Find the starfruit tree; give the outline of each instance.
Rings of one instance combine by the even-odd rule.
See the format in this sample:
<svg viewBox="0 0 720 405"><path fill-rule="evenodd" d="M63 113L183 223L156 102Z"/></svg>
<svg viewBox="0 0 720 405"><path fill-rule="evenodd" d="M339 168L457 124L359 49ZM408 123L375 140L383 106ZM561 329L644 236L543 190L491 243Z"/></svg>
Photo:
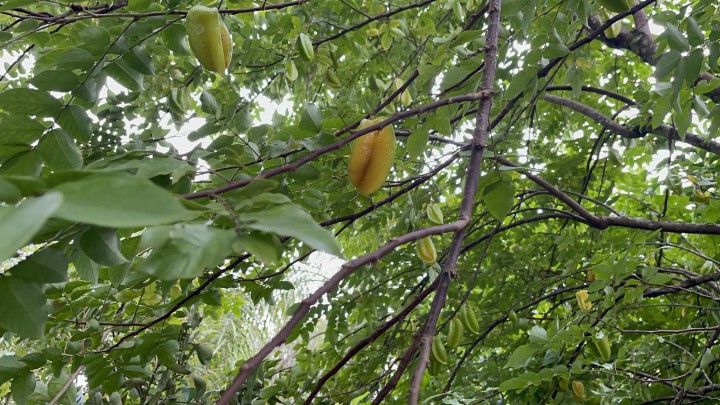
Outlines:
<svg viewBox="0 0 720 405"><path fill-rule="evenodd" d="M718 175L720 147L720 6L714 0L321 0L113 0L10 0L0 2L0 395L2 404L399 403L712 403L720 401L720 241Z"/></svg>

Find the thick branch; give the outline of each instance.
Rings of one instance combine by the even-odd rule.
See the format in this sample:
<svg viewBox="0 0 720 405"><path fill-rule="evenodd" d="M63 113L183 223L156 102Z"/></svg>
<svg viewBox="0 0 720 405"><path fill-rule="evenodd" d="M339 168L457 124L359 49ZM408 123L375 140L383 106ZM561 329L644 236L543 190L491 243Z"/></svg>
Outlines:
<svg viewBox="0 0 720 405"><path fill-rule="evenodd" d="M311 307L315 305L325 294L334 289L345 279L362 266L376 262L399 246L427 236L456 231L466 226L468 221L459 220L451 223L427 228L419 229L390 240L386 244L369 254L345 263L340 270L336 273L318 289L300 302L298 307L291 317L276 335L255 354L244 363L230 385L220 398L218 404L226 405L230 403L247 378L274 349L285 342L290 333L304 318L309 312Z"/></svg>
<svg viewBox="0 0 720 405"><path fill-rule="evenodd" d="M649 298L664 295L683 290L707 283L720 280L720 272L716 272L698 277L687 279L679 285L646 290L643 295L644 297Z"/></svg>
<svg viewBox="0 0 720 405"><path fill-rule="evenodd" d="M598 229L605 229L612 226L622 227L654 231L659 230L672 233L688 233L697 234L720 235L720 225L657 221L635 218L611 216L598 216L592 213L581 205L571 197L544 179L525 170L524 175L574 210L589 225ZM515 163L501 156L496 156L495 160L504 165L514 167L519 167Z"/></svg>
<svg viewBox="0 0 720 405"><path fill-rule="evenodd" d="M243 187L258 179L266 179L284 173L293 171L325 154L339 149L348 144L355 139L406 118L426 113L448 105L490 98L491 92L481 91L458 96L446 98L411 109L400 112L386 119L379 123L354 132L349 136L337 142L315 150L292 162L284 165L277 166L262 172L255 177L230 182L224 186L216 188L196 192L184 195L183 197L190 200L195 199L204 198L216 195L232 190ZM348 130L342 129L335 134L336 136Z"/></svg>
<svg viewBox="0 0 720 405"><path fill-rule="evenodd" d="M328 42L341 37L347 34L375 21L388 18L394 15L411 9L423 7L437 0L425 0L420 2L411 4L383 13L371 17L361 22L327 37L313 42L313 46L318 46L326 42Z"/></svg>
<svg viewBox="0 0 720 405"><path fill-rule="evenodd" d="M683 140L673 128L665 125L649 130L649 131L639 127L628 127L620 124L591 107L576 101L552 95L547 94L542 98L549 102L569 108L584 115L600 124L605 128L625 138L637 138L645 136L648 132L667 137L673 140L684 142L702 149L716 154L720 154L720 144L711 140L707 140L695 134L688 133Z"/></svg>
<svg viewBox="0 0 720 405"><path fill-rule="evenodd" d="M464 226L455 232L448 256L445 261L431 308L420 339L420 352L418 361L414 371L409 394L409 403L413 405L417 404L419 400L421 382L429 357L432 340L435 336L437 320L444 305L451 276L456 275L457 263L468 227ZM482 98L480 102L476 118L476 123L471 144L472 150L465 182L459 215L460 219L469 223L478 186L480 169L489 131L489 118L492 102L492 98ZM501 0L490 0L488 11L488 26L486 38L486 49L482 82L481 87L481 93L490 93L493 87L497 65L497 60Z"/></svg>
<svg viewBox="0 0 720 405"><path fill-rule="evenodd" d="M434 283L417 295L414 300L410 303L401 311L366 337L353 346L339 362L322 376L304 403L309 405L325 383L334 375L350 360L363 349L379 337L390 328L402 320L426 298L436 287L436 283Z"/></svg>

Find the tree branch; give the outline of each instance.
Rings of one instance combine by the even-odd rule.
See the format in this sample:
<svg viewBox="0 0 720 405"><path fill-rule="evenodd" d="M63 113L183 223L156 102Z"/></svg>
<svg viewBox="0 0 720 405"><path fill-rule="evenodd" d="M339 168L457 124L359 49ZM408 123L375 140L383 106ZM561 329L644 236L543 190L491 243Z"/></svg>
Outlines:
<svg viewBox="0 0 720 405"><path fill-rule="evenodd" d="M654 231L659 230L672 233L686 233L720 235L720 225L657 221L626 217L604 216L598 216L590 212L571 197L544 179L525 170L524 175L574 210L588 225L601 230L613 226ZM504 165L514 167L520 167L502 156L496 155L495 160Z"/></svg>
<svg viewBox="0 0 720 405"><path fill-rule="evenodd" d="M472 216L472 212L478 185L480 169L489 131L489 118L492 102L492 98L482 98L480 102L476 118L476 123L471 144L472 150L468 167L462 201L458 217L467 223L455 232L448 256L445 261L431 308L420 339L420 351L419 358L414 371L409 392L409 401L410 405L416 405L419 400L421 382L429 357L432 339L435 335L437 320L444 305L451 276L456 276L457 261L461 252L462 243L467 232L467 224ZM497 62L500 10L501 4L500 0L491 0L489 4L484 67L481 88L481 93L491 93L494 84Z"/></svg>
<svg viewBox="0 0 720 405"><path fill-rule="evenodd" d="M416 296L414 300L410 303L401 311L366 337L353 346L339 362L322 376L304 403L309 405L325 383L334 375L351 359L364 348L374 341L394 325L401 321L414 309L436 288L437 281Z"/></svg>
<svg viewBox="0 0 720 405"><path fill-rule="evenodd" d="M238 373L221 397L217 404L226 405L230 403L247 378L274 349L285 342L291 331L302 321L309 311L325 294L334 289L345 279L362 266L376 262L399 246L427 236L455 231L467 225L468 220L459 220L451 223L416 230L390 240L385 244L373 252L345 263L340 270L309 296L302 300L291 317L274 337L242 365Z"/></svg>
<svg viewBox="0 0 720 405"><path fill-rule="evenodd" d="M600 124L605 128L625 138L639 138L645 136L648 132L664 136L672 140L684 142L697 147L716 154L720 154L720 144L691 133L686 134L684 140L678 135L676 130L671 127L665 125L652 129L648 131L639 127L628 127L620 124L591 107L576 101L552 95L547 94L542 98L549 102L569 108L582 114Z"/></svg>
<svg viewBox="0 0 720 405"><path fill-rule="evenodd" d="M393 123L406 118L426 113L448 105L486 99L490 97L492 93L485 91L478 92L442 99L411 109L400 112L386 119L379 123L351 133L351 135L338 142L328 145L310 152L302 157L290 163L274 167L260 173L255 177L229 182L227 185L216 188L185 194L183 197L190 200L209 197L214 195L218 195L228 191L243 187L258 179L266 179L284 173L293 171L307 163L314 160L323 155L341 148L363 135L380 129ZM351 130L351 128L344 128L336 132L335 136Z"/></svg>

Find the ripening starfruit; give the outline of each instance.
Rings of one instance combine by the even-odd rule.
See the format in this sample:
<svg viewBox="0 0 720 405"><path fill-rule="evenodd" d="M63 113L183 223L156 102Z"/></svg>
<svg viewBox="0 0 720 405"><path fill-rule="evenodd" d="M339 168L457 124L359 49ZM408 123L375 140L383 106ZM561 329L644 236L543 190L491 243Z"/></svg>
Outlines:
<svg viewBox="0 0 720 405"><path fill-rule="evenodd" d="M586 400L584 384L580 381L576 380L572 382L572 388L573 396L576 401L583 402Z"/></svg>
<svg viewBox="0 0 720 405"><path fill-rule="evenodd" d="M426 237L417 241L416 248L417 253L419 258L426 264L434 264L437 259L437 254L436 249L432 240L430 237Z"/></svg>
<svg viewBox="0 0 720 405"><path fill-rule="evenodd" d="M351 182L363 196L369 196L378 190L388 177L393 161L396 144L396 140L392 126L387 126L381 129L373 131L358 138L354 141L349 163L349 176ZM383 121L382 117L372 120L363 120L358 128L359 131Z"/></svg>
<svg viewBox="0 0 720 405"><path fill-rule="evenodd" d="M203 67L219 74L224 74L231 61L233 43L232 38L226 26L221 19L217 9L206 7L201 5L197 5L189 10L186 19L186 29L191 50Z"/></svg>
<svg viewBox="0 0 720 405"><path fill-rule="evenodd" d="M587 290L580 290L576 292L576 300L580 309L585 312L589 311L592 307L592 303L589 298L589 295Z"/></svg>

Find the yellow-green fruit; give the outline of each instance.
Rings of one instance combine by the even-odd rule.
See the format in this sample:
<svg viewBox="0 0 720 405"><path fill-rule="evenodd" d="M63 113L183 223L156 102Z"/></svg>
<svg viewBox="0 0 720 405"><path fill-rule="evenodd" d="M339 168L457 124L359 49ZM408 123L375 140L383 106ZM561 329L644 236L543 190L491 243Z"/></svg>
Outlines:
<svg viewBox="0 0 720 405"><path fill-rule="evenodd" d="M408 106L413 102L412 97L409 91L408 89L404 90L400 96L400 101L403 106Z"/></svg>
<svg viewBox="0 0 720 405"><path fill-rule="evenodd" d="M568 388L569 382L568 380L563 378L559 378L558 383L558 391L562 392L566 392Z"/></svg>
<svg viewBox="0 0 720 405"><path fill-rule="evenodd" d="M224 66L226 70L230 63L232 57L233 45L232 37L226 25L222 21L220 26L221 30L221 39L223 48L224 62Z"/></svg>
<svg viewBox="0 0 720 405"><path fill-rule="evenodd" d="M448 341L448 345L452 348L458 346L461 342L463 338L464 330L462 323L458 317L454 317L450 322L447 341Z"/></svg>
<svg viewBox="0 0 720 405"><path fill-rule="evenodd" d="M598 3L604 7L608 10L617 13L628 11L631 7L631 0L598 0Z"/></svg>
<svg viewBox="0 0 720 405"><path fill-rule="evenodd" d="M479 324L475 315L474 310L470 306L466 304L463 308L460 313L460 318L465 328L469 330L471 333L475 334L479 333L480 327L479 329Z"/></svg>
<svg viewBox="0 0 720 405"><path fill-rule="evenodd" d="M186 18L186 29L190 46L193 53L203 67L216 73L223 74L230 63L233 45L231 36L225 24L223 23L217 10L206 6L197 5L190 9Z"/></svg>
<svg viewBox="0 0 720 405"><path fill-rule="evenodd" d="M572 382L572 386L573 396L576 401L584 402L586 400L585 393L584 385L581 381L577 381L577 380Z"/></svg>
<svg viewBox="0 0 720 405"><path fill-rule="evenodd" d="M601 339L596 339L594 342L595 344L601 359L604 361L608 361L611 356L611 344L607 336L606 336Z"/></svg>
<svg viewBox="0 0 720 405"><path fill-rule="evenodd" d="M437 224L443 224L444 220L442 211L438 205L434 203L429 203L426 208L426 212L429 219L433 222Z"/></svg>
<svg viewBox="0 0 720 405"><path fill-rule="evenodd" d="M442 366L442 364L437 361L433 360L431 355L431 361L430 359L428 367L427 369L430 375L433 376L437 375L441 370Z"/></svg>
<svg viewBox="0 0 720 405"><path fill-rule="evenodd" d="M437 254L435 246L430 237L426 237L417 241L416 248L417 253L420 259L426 264L432 264L436 262L437 258Z"/></svg>
<svg viewBox="0 0 720 405"><path fill-rule="evenodd" d="M590 283L592 283L596 281L596 276L593 270L592 269L588 269L586 273L586 281Z"/></svg>
<svg viewBox="0 0 720 405"><path fill-rule="evenodd" d="M706 204L710 203L710 199L709 195L700 189L694 187L693 192L693 196L695 201Z"/></svg>
<svg viewBox="0 0 720 405"><path fill-rule="evenodd" d="M379 189L388 177L393 160L396 144L394 130L390 125L381 129L366 134L355 140L352 150L349 163L349 176L351 182L363 196L369 196ZM363 120L358 128L360 130L381 122L383 118L378 118L374 120Z"/></svg>
<svg viewBox="0 0 720 405"><path fill-rule="evenodd" d="M212 358L212 350L208 347L202 344L196 344L195 349L198 359L199 360L201 364L205 365L209 364Z"/></svg>
<svg viewBox="0 0 720 405"><path fill-rule="evenodd" d="M442 364L447 364L448 360L447 352L444 346L437 335L433 340L431 347L431 361L435 361Z"/></svg>
<svg viewBox="0 0 720 405"><path fill-rule="evenodd" d="M589 295L587 291L588 290L581 290L576 292L576 298L578 305L581 310L585 312L589 311L592 307L592 303L589 299Z"/></svg>

